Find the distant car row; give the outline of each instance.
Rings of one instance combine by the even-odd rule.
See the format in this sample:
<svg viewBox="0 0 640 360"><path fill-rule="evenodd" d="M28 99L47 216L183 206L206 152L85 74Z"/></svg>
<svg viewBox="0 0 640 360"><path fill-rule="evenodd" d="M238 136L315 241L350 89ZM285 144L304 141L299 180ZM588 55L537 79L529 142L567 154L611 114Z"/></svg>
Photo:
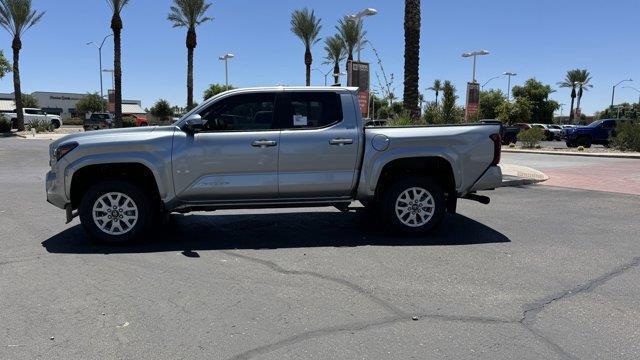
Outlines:
<svg viewBox="0 0 640 360"><path fill-rule="evenodd" d="M113 127L114 118L111 113L92 113L90 117L84 120L83 127L85 131L104 129L108 129ZM134 120L137 127L149 125L148 120L145 116L139 115L130 115Z"/></svg>
<svg viewBox="0 0 640 360"><path fill-rule="evenodd" d="M558 141L565 140L567 147L579 147L577 146L589 147L593 144L598 144L608 146L611 137L616 135L615 130L618 124L629 120L607 119L597 120L586 126L572 125L541 124L537 123L530 124L522 123L518 123L512 126L503 128L502 143L505 145L517 142L518 132L533 128L539 128L543 130L545 135L545 140L549 141L558 140Z"/></svg>

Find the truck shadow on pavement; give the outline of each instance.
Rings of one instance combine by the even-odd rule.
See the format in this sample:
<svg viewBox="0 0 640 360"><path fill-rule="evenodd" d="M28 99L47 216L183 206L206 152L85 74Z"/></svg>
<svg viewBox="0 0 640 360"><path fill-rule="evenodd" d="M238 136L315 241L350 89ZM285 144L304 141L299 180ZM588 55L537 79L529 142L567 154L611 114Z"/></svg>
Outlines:
<svg viewBox="0 0 640 360"><path fill-rule="evenodd" d="M427 236L409 236L395 233L380 226L375 219L361 212L352 212L347 213L329 212L299 212L262 214L226 215L206 214L172 215L169 224L160 226L156 234L136 243L123 245L110 245L96 244L88 241L80 225L74 226L42 242L47 251L51 253L103 254L114 253L139 253L173 251L182 251L184 256L198 258L197 250L264 249L316 247L350 247L371 245L380 246L410 246L463 245L511 242L505 235L483 224L459 214L446 216L441 226Z"/></svg>

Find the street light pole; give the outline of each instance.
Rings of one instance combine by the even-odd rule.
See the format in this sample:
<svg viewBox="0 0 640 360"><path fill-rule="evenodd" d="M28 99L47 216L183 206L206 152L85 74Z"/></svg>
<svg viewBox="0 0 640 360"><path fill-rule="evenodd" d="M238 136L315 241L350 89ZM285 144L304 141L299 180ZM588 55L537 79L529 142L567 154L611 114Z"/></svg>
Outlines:
<svg viewBox="0 0 640 360"><path fill-rule="evenodd" d="M228 71L228 60L232 58L234 58L234 54L230 53L228 53L224 55L219 57L219 61L220 60L225 62L225 82L226 90L229 90Z"/></svg>
<svg viewBox="0 0 640 360"><path fill-rule="evenodd" d="M373 16L377 14L379 12L375 9L371 8L367 8L355 14L353 14L346 17L351 20L356 21L360 20L367 16ZM358 62L360 62L360 55L362 46L364 42L363 42L361 38L358 43L358 47L357 58Z"/></svg>
<svg viewBox="0 0 640 360"><path fill-rule="evenodd" d="M94 41L86 43L86 45L92 45L92 44L98 49L99 57L99 65L100 85L100 89L101 99L105 98L104 97L103 88L103 79L102 75L103 71L102 66L102 48L104 44L109 37L113 36L113 34L109 34L104 37L104 38L99 46ZM104 103L102 103L102 110L104 113Z"/></svg>
<svg viewBox="0 0 640 360"><path fill-rule="evenodd" d="M488 55L490 51L482 50L478 50L480 51L467 52L463 53L461 57L473 57L473 69L472 82L475 83L476 81L476 57L479 56Z"/></svg>
<svg viewBox="0 0 640 360"><path fill-rule="evenodd" d="M511 84L511 78L512 76L516 76L517 74L513 72L505 72L502 74L508 76L508 84L507 93L508 99L506 100L510 101L510 97L511 87L510 82Z"/></svg>
<svg viewBox="0 0 640 360"><path fill-rule="evenodd" d="M483 90L486 85L493 80L499 78L499 76L495 76L489 79L481 85L481 90Z"/></svg>
<svg viewBox="0 0 640 360"><path fill-rule="evenodd" d="M628 86L624 86L621 88L626 88L631 89L639 93L640 94L640 90L634 87ZM640 95L639 96L638 102L640 105Z"/></svg>
<svg viewBox="0 0 640 360"><path fill-rule="evenodd" d="M630 82L633 80L630 78L628 79L626 79L622 80L613 86L612 91L611 107L612 109L614 105L615 91L616 87L622 83L625 82Z"/></svg>

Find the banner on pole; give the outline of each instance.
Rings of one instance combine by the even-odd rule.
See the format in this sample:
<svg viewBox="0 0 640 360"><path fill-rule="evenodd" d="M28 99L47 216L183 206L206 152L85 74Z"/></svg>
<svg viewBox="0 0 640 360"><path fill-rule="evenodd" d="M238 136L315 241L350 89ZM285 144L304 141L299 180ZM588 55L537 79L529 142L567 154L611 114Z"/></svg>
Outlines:
<svg viewBox="0 0 640 360"><path fill-rule="evenodd" d="M479 83L475 82L468 82L467 85L467 97L465 109L465 122L477 120L479 114L480 98L479 100L480 92L480 88Z"/></svg>
<svg viewBox="0 0 640 360"><path fill-rule="evenodd" d="M358 100L362 115L365 118L369 117L369 102L370 80L369 63L350 61L348 63L347 86L354 87L358 87Z"/></svg>

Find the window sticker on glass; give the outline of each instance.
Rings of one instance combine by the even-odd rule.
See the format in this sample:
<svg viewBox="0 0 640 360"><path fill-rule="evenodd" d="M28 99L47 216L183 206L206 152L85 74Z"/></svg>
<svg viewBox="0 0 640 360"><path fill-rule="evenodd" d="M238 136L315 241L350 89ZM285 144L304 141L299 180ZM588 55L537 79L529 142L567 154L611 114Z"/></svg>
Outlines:
<svg viewBox="0 0 640 360"><path fill-rule="evenodd" d="M305 116L296 114L294 115L293 116L293 125L296 126L307 126L308 124L307 116Z"/></svg>

